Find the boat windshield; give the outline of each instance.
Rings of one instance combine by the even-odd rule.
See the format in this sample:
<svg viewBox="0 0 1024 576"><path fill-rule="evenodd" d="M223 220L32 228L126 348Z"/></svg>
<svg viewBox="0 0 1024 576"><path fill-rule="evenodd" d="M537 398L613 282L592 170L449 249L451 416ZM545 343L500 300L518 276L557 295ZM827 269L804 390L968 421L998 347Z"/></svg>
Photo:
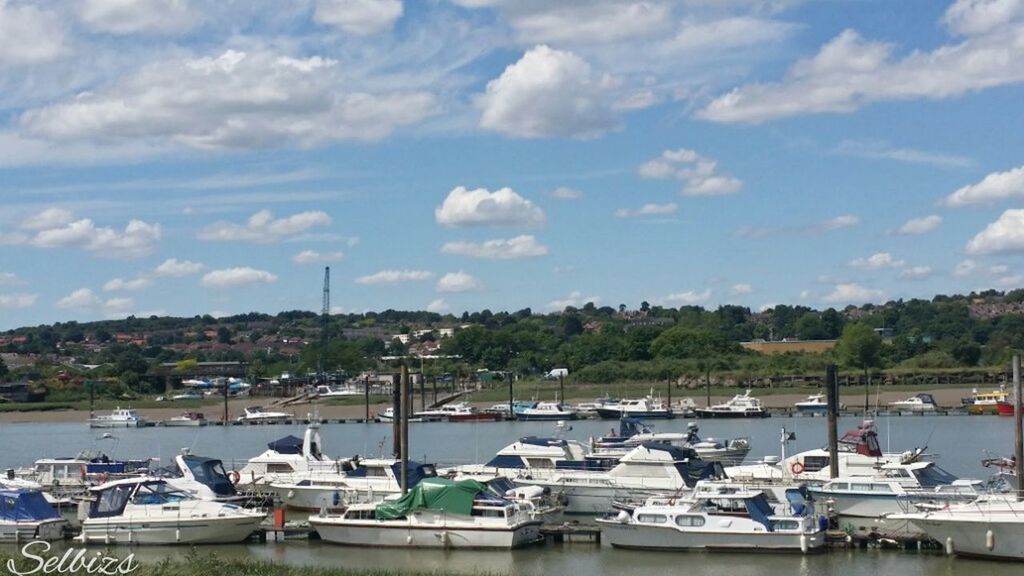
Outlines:
<svg viewBox="0 0 1024 576"><path fill-rule="evenodd" d="M956 476L933 464L932 465L913 471L913 473L922 487L931 488L951 484L958 479Z"/></svg>
<svg viewBox="0 0 1024 576"><path fill-rule="evenodd" d="M189 469L196 481L211 488L216 494L224 496L232 496L236 494L234 487L228 478L221 461L219 460L186 456L182 458L185 464Z"/></svg>
<svg viewBox="0 0 1024 576"><path fill-rule="evenodd" d="M141 484L132 498L132 503L139 505L149 505L173 503L191 499L189 495L181 491L177 490L162 482L154 483Z"/></svg>

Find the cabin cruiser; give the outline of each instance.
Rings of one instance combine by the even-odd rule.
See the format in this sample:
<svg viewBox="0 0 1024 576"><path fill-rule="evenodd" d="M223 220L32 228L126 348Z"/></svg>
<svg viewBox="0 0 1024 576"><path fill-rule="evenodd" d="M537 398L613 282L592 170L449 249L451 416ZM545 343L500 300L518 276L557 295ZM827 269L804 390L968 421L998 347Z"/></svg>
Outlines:
<svg viewBox="0 0 1024 576"><path fill-rule="evenodd" d="M789 510L780 505L773 506L763 491L714 483L702 490L700 483L693 495L679 499L654 497L631 511L621 510L615 515L596 519L602 531L602 542L618 548L670 551L677 550L724 550L813 552L824 548L827 522L815 517L814 510L797 490L788 491Z"/></svg>
<svg viewBox="0 0 1024 576"><path fill-rule="evenodd" d="M607 403L595 409L601 419L620 419L626 417L641 419L671 419L676 416L670 406L665 405L660 398L655 398L650 395L644 398L621 400L615 403Z"/></svg>
<svg viewBox="0 0 1024 576"><path fill-rule="evenodd" d="M206 426L208 423L203 413L199 412L185 412L182 414L161 422L161 425L167 427L197 427Z"/></svg>
<svg viewBox="0 0 1024 576"><path fill-rule="evenodd" d="M463 402L445 404L427 410L413 413L413 417L423 420L442 420L450 422L477 421L494 421L500 418L500 415L488 412L482 412Z"/></svg>
<svg viewBox="0 0 1024 576"><path fill-rule="evenodd" d="M317 385L315 395L321 400L327 400L349 398L356 396L364 396L365 390L357 387L351 386L325 385Z"/></svg>
<svg viewBox="0 0 1024 576"><path fill-rule="evenodd" d="M333 460L322 453L322 444L319 432L319 424L314 421L309 424L302 439L290 435L267 444L268 449L259 455L249 459L245 466L229 475L237 478L237 487L248 489L263 488L275 483L297 482L312 475L319 474L328 475L338 473L348 461L344 459Z"/></svg>
<svg viewBox="0 0 1024 576"><path fill-rule="evenodd" d="M236 421L246 423L256 423L279 422L294 419L293 414L283 412L266 410L260 406L245 407L242 415L237 418Z"/></svg>
<svg viewBox="0 0 1024 576"><path fill-rule="evenodd" d="M616 405L620 402L618 399L605 398L587 402L581 402L572 407L577 411L578 415L586 415L588 416L597 415L597 410L605 406L612 405Z"/></svg>
<svg viewBox="0 0 1024 576"><path fill-rule="evenodd" d="M999 390L995 390L988 392L979 392L976 388L972 390L972 396L961 400L962 405L970 415L991 415L999 413L999 405L1005 403L1009 403L1010 392L1005 389L1005 386L1000 386Z"/></svg>
<svg viewBox="0 0 1024 576"><path fill-rule="evenodd" d="M303 511L317 511L324 510L335 512L355 503L375 503L402 492L401 479L401 462L396 459L361 459L357 456L343 462L335 472L325 474L320 471L312 471L307 475L297 475L297 480L271 483L270 488L287 507ZM410 489L426 478L437 477L435 466L409 461L407 467L407 480Z"/></svg>
<svg viewBox="0 0 1024 576"><path fill-rule="evenodd" d="M927 393L919 393L905 400L890 402L889 407L894 410L912 412L933 412L937 409L937 405L932 395Z"/></svg>
<svg viewBox="0 0 1024 576"><path fill-rule="evenodd" d="M244 541L254 532L265 517L265 512L245 510L233 504L198 499L171 486L165 479L153 477L140 477L113 481L93 488L87 516L82 522L82 532L79 538L85 543L124 544L201 544L236 543Z"/></svg>
<svg viewBox="0 0 1024 576"><path fill-rule="evenodd" d="M462 474L482 481L495 476L513 477L530 474L540 475L555 469L560 462L569 461L583 462L588 451L587 447L579 442L558 438L528 436L522 438L498 451L494 458L484 464L472 464L458 466L442 471L442 475Z"/></svg>
<svg viewBox="0 0 1024 576"><path fill-rule="evenodd" d="M109 414L91 416L89 422L91 428L131 428L142 427L146 425L146 420L133 410L118 407Z"/></svg>
<svg viewBox="0 0 1024 576"><path fill-rule="evenodd" d="M55 510L46 500L39 490L9 489L1 489L0 494L0 542L54 541L62 539L70 526L68 521Z"/></svg>
<svg viewBox="0 0 1024 576"><path fill-rule="evenodd" d="M21 482L20 487L38 487L42 489L51 503L62 503L70 498L84 496L91 486L114 479L144 475L150 472L151 460L115 460L98 451L84 450L74 457L43 458L35 461L31 467L12 470L8 470L6 483L12 487L19 486L15 482Z"/></svg>
<svg viewBox="0 0 1024 576"><path fill-rule="evenodd" d="M575 409L564 406L557 402L532 402L514 408L514 416L516 420L525 421L548 421L571 420L577 419L577 413Z"/></svg>
<svg viewBox="0 0 1024 576"><path fill-rule="evenodd" d="M169 485L194 497L203 500L238 503L249 501L249 497L238 492L232 479L238 477L227 474L221 460L193 455L185 448L180 454L176 455L172 465L155 471L154 475L164 479Z"/></svg>
<svg viewBox="0 0 1024 576"><path fill-rule="evenodd" d="M724 403L696 409L695 413L698 418L736 418L767 417L770 415L764 408L761 401L754 397L750 396L751 390L748 389L744 394L734 396L732 399Z"/></svg>
<svg viewBox="0 0 1024 576"><path fill-rule="evenodd" d="M954 505L944 508L892 516L892 520L904 520L912 523L934 540L944 544L947 553L975 557L1024 561L1024 502L1017 501L1011 496L989 496L970 503Z"/></svg>
<svg viewBox="0 0 1024 576"><path fill-rule="evenodd" d="M387 423L394 422L394 408L389 406L384 410L376 413L375 420L380 423ZM440 416L428 418L414 414L407 420L411 422L439 421L443 419Z"/></svg>
<svg viewBox="0 0 1024 576"><path fill-rule="evenodd" d="M749 440L745 438L718 440L713 438L701 439L699 435L699 426L694 422L687 423L687 433L654 432L652 428L635 418L622 418L618 436L608 436L599 438L593 442L593 453L604 455L616 454L623 455L636 446L648 442L658 442L695 450L702 460L709 462L719 462L724 466L740 465L751 449Z"/></svg>
<svg viewBox="0 0 1024 576"><path fill-rule="evenodd" d="M805 400L796 402L794 405L796 409L799 413L810 414L823 414L827 412L828 408L828 404L825 398L825 394L815 394L807 397Z"/></svg>
<svg viewBox="0 0 1024 576"><path fill-rule="evenodd" d="M489 493L486 486L473 480L454 481L442 478L430 478L423 481L401 498L377 504L358 504L349 506L342 515L323 514L310 517L309 522L324 541L342 545L386 547L514 549L541 541L541 521L534 519L517 504Z"/></svg>

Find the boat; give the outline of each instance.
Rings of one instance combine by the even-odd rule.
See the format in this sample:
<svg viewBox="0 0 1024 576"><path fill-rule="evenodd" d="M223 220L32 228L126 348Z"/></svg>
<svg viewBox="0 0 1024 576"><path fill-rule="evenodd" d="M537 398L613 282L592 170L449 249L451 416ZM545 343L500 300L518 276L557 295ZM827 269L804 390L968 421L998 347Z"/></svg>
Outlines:
<svg viewBox="0 0 1024 576"><path fill-rule="evenodd" d="M203 400L203 395L197 392L192 391L179 394L171 397L171 401L180 401L199 400Z"/></svg>
<svg viewBox="0 0 1024 576"><path fill-rule="evenodd" d="M225 471L222 460L194 455L187 449L183 449L181 453L175 456L172 465L155 471L154 475L167 481L169 485L198 499L221 502L241 503L250 501L250 497L238 492L231 476Z"/></svg>
<svg viewBox="0 0 1024 576"><path fill-rule="evenodd" d="M49 504L40 491L20 489L2 489L0 493L0 542L53 541L63 539L70 526L69 522Z"/></svg>
<svg viewBox="0 0 1024 576"><path fill-rule="evenodd" d="M620 400L616 403L608 403L596 408L597 415L603 419L620 419L626 417L641 419L671 419L676 416L670 406L666 406L659 398L655 398L650 395L644 398Z"/></svg>
<svg viewBox="0 0 1024 576"><path fill-rule="evenodd" d="M439 420L451 422L482 421L495 421L501 418L500 414L489 412L482 412L463 402L459 402L444 405L414 413L413 417L422 420Z"/></svg>
<svg viewBox="0 0 1024 576"><path fill-rule="evenodd" d="M314 474L330 475L336 473L346 465L347 459L332 459L322 453L322 442L319 432L319 423L314 420L307 427L302 438L291 435L268 443L266 451L248 460L242 468L228 475L237 479L234 484L243 489L255 489L267 487L273 483L297 482Z"/></svg>
<svg viewBox="0 0 1024 576"><path fill-rule="evenodd" d="M825 398L825 394L815 394L807 397L805 400L797 402L794 405L799 413L812 414L823 414L827 412L828 408L828 404Z"/></svg>
<svg viewBox="0 0 1024 576"><path fill-rule="evenodd" d="M250 511L233 504L198 499L172 487L165 479L154 477L143 477L117 480L92 488L93 498L89 504L88 515L82 522L81 541L85 543L122 544L186 545L239 543L247 539L264 519L266 515L263 511Z"/></svg>
<svg viewBox="0 0 1024 576"><path fill-rule="evenodd" d="M500 476L512 478L529 474L534 470L540 475L543 470L552 471L562 461L583 461L587 452L587 447L578 442L558 438L526 436L499 450L493 458L485 464L474 464L462 465L440 471L441 475L453 475L460 474L479 479Z"/></svg>
<svg viewBox="0 0 1024 576"><path fill-rule="evenodd" d="M351 386L327 385L323 384L316 386L315 396L321 400L327 400L348 398L365 395L365 389Z"/></svg>
<svg viewBox="0 0 1024 576"><path fill-rule="evenodd" d="M932 412L937 409L937 405L932 395L928 393L919 393L909 398L889 403L889 407L893 410L911 412Z"/></svg>
<svg viewBox="0 0 1024 576"><path fill-rule="evenodd" d="M808 553L821 550L825 545L825 532L828 522L815 516L814 510L795 489L786 495L793 494L789 510L781 510L782 506L773 506L762 491L727 485L710 485L708 490L696 490L694 495L680 499L652 498L631 511L621 510L613 516L607 516L596 520L601 529L602 541L616 548L669 551L702 550L783 551Z"/></svg>
<svg viewBox="0 0 1024 576"><path fill-rule="evenodd" d="M699 435L699 426L694 422L687 423L687 433L656 432L648 425L635 418L622 418L618 434L601 437L593 441L593 453L605 455L614 454L622 455L638 445L648 442L658 442L695 450L702 460L709 462L718 462L726 466L740 465L751 449L750 441L746 438L719 440L713 438L701 439Z"/></svg>
<svg viewBox="0 0 1024 576"><path fill-rule="evenodd" d="M557 402L533 402L525 405L519 406L514 409L514 416L516 420L525 421L546 421L575 420L578 416L576 411Z"/></svg>
<svg viewBox="0 0 1024 576"><path fill-rule="evenodd" d="M146 425L146 420L131 409L123 409L118 407L109 414L95 416L91 416L89 422L91 428L131 428L142 427Z"/></svg>
<svg viewBox="0 0 1024 576"><path fill-rule="evenodd" d="M399 499L378 504L359 504L348 507L342 515L323 514L309 517L310 525L324 541L342 545L382 547L515 549L541 541L541 521L532 518L515 503L489 493L485 485L473 480L454 481L442 478L431 478L423 481Z"/></svg>
<svg viewBox="0 0 1024 576"><path fill-rule="evenodd" d="M582 402L578 403L573 407L579 415L593 416L597 416L597 410L607 405L617 405L620 401L620 400L607 397L605 398L601 398L588 402Z"/></svg>
<svg viewBox="0 0 1024 576"><path fill-rule="evenodd" d="M695 413L698 418L736 418L767 417L770 415L764 408L761 401L754 397L750 396L751 390L747 389L744 394L737 395L728 401L724 403L696 409Z"/></svg>
<svg viewBox="0 0 1024 576"><path fill-rule="evenodd" d="M335 472L311 471L306 475L295 475L296 479L286 482L270 483L270 490L290 509L311 512L320 511L339 512L356 503L375 503L402 493L400 459L362 459L357 456L345 461ZM410 461L407 466L407 482L411 489L427 478L437 477L434 465Z"/></svg>
<svg viewBox="0 0 1024 576"><path fill-rule="evenodd" d="M198 427L205 426L209 423L205 418L204 414L200 412L185 412L180 415L161 422L161 425L167 427Z"/></svg>
<svg viewBox="0 0 1024 576"><path fill-rule="evenodd" d="M262 406L252 406L244 408L242 415L237 418L236 421L250 424L259 423L275 423L294 419L294 415L289 413L265 410Z"/></svg>
<svg viewBox="0 0 1024 576"><path fill-rule="evenodd" d="M375 414L375 420L379 423L387 423L394 422L394 407L387 407L386 409ZM441 421L442 417L439 416L427 418L420 416L413 415L407 420L410 422L416 422Z"/></svg>
<svg viewBox="0 0 1024 576"><path fill-rule="evenodd" d="M967 503L940 509L897 515L893 519L911 522L944 546L948 554L982 558L1024 561L1024 503L1007 496L994 496Z"/></svg>
<svg viewBox="0 0 1024 576"><path fill-rule="evenodd" d="M31 467L8 470L6 484L15 481L25 483L22 487L36 486L43 490L50 503L63 503L73 498L85 496L90 487L114 479L133 477L150 474L151 459L133 460L116 460L99 451L85 450L73 457L42 458L35 461Z"/></svg>
<svg viewBox="0 0 1024 576"><path fill-rule="evenodd" d="M972 390L972 397L961 398L961 403L970 415L992 415L1000 413L999 404L1009 404L1010 393L1005 388L1005 386L1000 386L1000 389L987 392L979 393L976 388Z"/></svg>
<svg viewBox="0 0 1024 576"><path fill-rule="evenodd" d="M997 403L996 408L998 416L1013 416L1015 412L1014 403L1007 401Z"/></svg>

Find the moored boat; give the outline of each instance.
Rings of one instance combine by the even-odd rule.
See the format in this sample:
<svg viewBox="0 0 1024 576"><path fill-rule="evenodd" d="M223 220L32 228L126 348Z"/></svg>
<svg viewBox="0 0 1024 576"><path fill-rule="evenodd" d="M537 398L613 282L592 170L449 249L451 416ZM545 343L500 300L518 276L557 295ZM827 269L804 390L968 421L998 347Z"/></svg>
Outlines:
<svg viewBox="0 0 1024 576"><path fill-rule="evenodd" d="M891 409L903 412L913 412L917 413L930 412L934 412L937 408L937 404L932 395L928 393L919 393L904 400L895 401L888 404Z"/></svg>
<svg viewBox="0 0 1024 576"><path fill-rule="evenodd" d="M1010 394L1005 388L1005 386L1001 386L999 390L995 390L988 392L980 392L976 389L972 389L972 396L961 400L962 404L970 415L993 415L1001 412L1000 408L1000 404L1008 404Z"/></svg>
<svg viewBox="0 0 1024 576"><path fill-rule="evenodd" d="M344 461L335 472L311 471L305 475L296 475L289 482L277 482L270 484L270 488L288 508L309 512L322 511L337 512L357 503L375 503L401 493L401 461L396 459L362 459L354 457ZM410 461L407 465L406 475L409 488L415 487L424 479L438 476L434 466Z"/></svg>
<svg viewBox="0 0 1024 576"><path fill-rule="evenodd" d="M36 540L52 541L62 539L70 526L68 521L59 514L46 500L39 490L15 490L5 489L0 491L0 542L24 542Z"/></svg>
<svg viewBox="0 0 1024 576"><path fill-rule="evenodd" d="M161 425L167 427L197 427L206 426L208 423L203 413L199 412L184 412L184 413L161 422Z"/></svg>
<svg viewBox="0 0 1024 576"><path fill-rule="evenodd" d="M557 402L534 402L519 406L514 409L514 416L516 420L525 421L548 421L571 420L577 419L577 413L575 409L564 406Z"/></svg>
<svg viewBox="0 0 1024 576"><path fill-rule="evenodd" d="M267 410L260 406L251 406L244 408L242 416L241 414L235 421L249 424L266 423L277 423L290 420L294 418L294 414L277 411Z"/></svg>
<svg viewBox="0 0 1024 576"><path fill-rule="evenodd" d="M620 419L626 417L641 419L671 419L676 416L671 407L666 405L661 399L649 395L645 398L635 399L626 399L613 403L608 403L596 408L596 412L601 419Z"/></svg>
<svg viewBox="0 0 1024 576"><path fill-rule="evenodd" d="M146 425L146 420L133 410L117 407L109 414L91 416L89 422L91 428L131 428L142 427Z"/></svg>
<svg viewBox="0 0 1024 576"><path fill-rule="evenodd" d="M633 448L646 442L658 442L695 450L702 460L709 462L718 462L726 466L740 465L751 449L749 440L745 438L738 438L721 440L712 438L700 439L698 425L694 422L687 423L687 433L656 432L649 426L634 418L622 418L617 436L607 436L596 439L593 443L594 453L600 455L616 454L624 455Z"/></svg>
<svg viewBox="0 0 1024 576"><path fill-rule="evenodd" d="M724 403L696 409L695 413L698 418L737 418L768 417L770 414L764 408L760 400L751 396L751 390L747 389L744 394L737 395L728 401Z"/></svg>
<svg viewBox="0 0 1024 576"><path fill-rule="evenodd" d="M807 397L805 400L796 402L794 405L797 411L801 413L814 414L823 414L827 412L828 404L824 394L815 394Z"/></svg>
<svg viewBox="0 0 1024 576"><path fill-rule="evenodd" d="M911 522L945 547L947 553L972 557L1024 561L1024 502L1015 501L1012 497L999 497L993 496L965 504L921 512L894 516L893 520L905 520Z"/></svg>

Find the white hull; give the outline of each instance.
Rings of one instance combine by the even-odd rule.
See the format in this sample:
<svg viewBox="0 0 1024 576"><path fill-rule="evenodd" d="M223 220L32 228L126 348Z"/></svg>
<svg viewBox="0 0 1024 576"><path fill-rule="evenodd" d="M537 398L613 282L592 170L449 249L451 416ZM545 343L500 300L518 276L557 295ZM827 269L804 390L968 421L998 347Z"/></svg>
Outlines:
<svg viewBox="0 0 1024 576"><path fill-rule="evenodd" d="M330 512L341 512L349 505L355 503L380 503L389 495L398 493L401 491L358 491L350 488L323 486L311 486L279 485L270 485L271 490L275 493L288 508L301 511L316 512L323 510Z"/></svg>
<svg viewBox="0 0 1024 576"><path fill-rule="evenodd" d="M337 544L356 546L466 549L513 549L536 543L540 538L540 521L521 524L515 527L502 528L460 527L456 525L413 525L405 519L385 522L371 522L359 523L351 521L344 524L318 521L315 517L309 520L323 540Z"/></svg>
<svg viewBox="0 0 1024 576"><path fill-rule="evenodd" d="M94 419L89 421L90 428L134 428L143 427L146 423L143 421L123 421L97 420Z"/></svg>
<svg viewBox="0 0 1024 576"><path fill-rule="evenodd" d="M31 522L20 522L0 521L0 542L24 542L36 540L54 541L63 539L69 524L67 520L61 519L48 520Z"/></svg>
<svg viewBox="0 0 1024 576"><path fill-rule="evenodd" d="M129 518L120 517L89 519L83 522L81 539L86 543L167 545L178 544L224 544L241 542L248 538L257 528L263 518L255 516L234 516L230 517L213 517L189 519L165 519L139 518L133 521Z"/></svg>
<svg viewBox="0 0 1024 576"><path fill-rule="evenodd" d="M208 422L205 420L170 420L162 422L162 426L167 427L199 427L208 425Z"/></svg>
<svg viewBox="0 0 1024 576"><path fill-rule="evenodd" d="M591 515L603 515L613 508L613 501L640 501L650 496L665 495L671 495L679 490L667 488L663 490L656 489L626 488L607 486L583 486L554 482L513 480L519 486L538 486L550 488L552 494L556 495L564 505L564 514Z"/></svg>
<svg viewBox="0 0 1024 576"><path fill-rule="evenodd" d="M790 532L737 532L725 530L705 530L697 531L619 523L612 521L601 521L602 542L614 547L634 549L657 550L730 550L800 552L804 546L810 551L821 549L825 542L825 535L822 531L806 534Z"/></svg>
<svg viewBox="0 0 1024 576"><path fill-rule="evenodd" d="M942 519L924 519L914 521L932 538L944 545L951 540L953 553L960 555L1004 559L1024 560L1024 521L1020 516L1003 521L970 522ZM992 533L992 548L987 547L988 531Z"/></svg>

